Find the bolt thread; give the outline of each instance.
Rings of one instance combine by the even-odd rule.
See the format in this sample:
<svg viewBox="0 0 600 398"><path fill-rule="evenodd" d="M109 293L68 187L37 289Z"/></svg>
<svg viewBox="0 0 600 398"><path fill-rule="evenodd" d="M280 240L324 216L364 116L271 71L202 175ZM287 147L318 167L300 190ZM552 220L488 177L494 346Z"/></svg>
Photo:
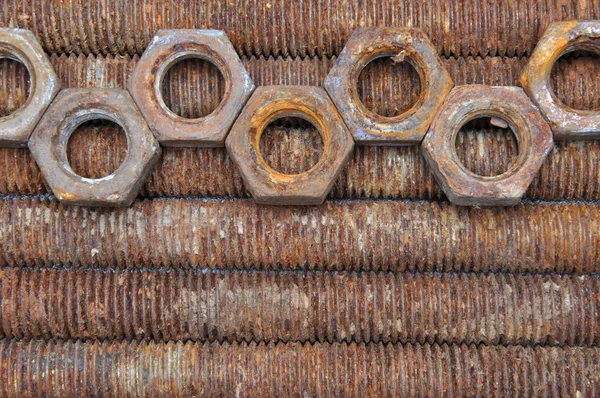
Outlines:
<svg viewBox="0 0 600 398"><path fill-rule="evenodd" d="M599 280L597 276L577 276L502 274L422 274L297 272L161 270L102 270L26 269L0 268L0 338L133 340L150 339L157 341L186 340L245 342L253 341L450 343L591 345L600 342Z"/></svg>
<svg viewBox="0 0 600 398"><path fill-rule="evenodd" d="M503 271L587 273L598 272L600 261L600 209L596 203L568 203L562 202L528 203L515 207L478 209L455 207L443 202L342 201L328 202L319 207L297 208L259 206L250 200L202 200L170 199L137 201L130 208L102 209L69 206L44 198L5 198L0 203L0 265L27 266L51 266L57 264L68 266L161 267L203 267L234 268L239 267L336 270Z"/></svg>

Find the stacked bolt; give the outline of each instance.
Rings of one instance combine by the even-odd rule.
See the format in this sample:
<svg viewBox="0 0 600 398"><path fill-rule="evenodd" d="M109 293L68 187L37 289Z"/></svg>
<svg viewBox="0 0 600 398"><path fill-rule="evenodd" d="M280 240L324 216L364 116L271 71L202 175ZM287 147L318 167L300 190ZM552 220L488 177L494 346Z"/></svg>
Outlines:
<svg viewBox="0 0 600 398"><path fill-rule="evenodd" d="M28 150L2 147L0 254L0 396L83 395L261 395L598 395L598 266L600 259L598 141L559 141L525 194L530 199L513 208L458 208L446 202L418 147L356 147L325 204L310 208L255 205L237 169L223 148L164 148L162 158L131 207L108 210L64 205L51 196ZM553 1L496 9L494 4L445 5L441 3L383 6L367 3L370 19L352 13L365 4L306 2L286 8L285 3L151 2L84 3L86 4L7 2L3 8L5 24L33 29L49 56L63 87L125 88L141 53L159 28L224 28L256 85L279 84L320 85L355 27L369 25L420 25L430 36L455 84L516 85L527 58L501 58L496 55L529 56L549 20L598 18L598 5L592 1L563 4L558 11ZM114 126L96 125L71 144L70 167L98 178L117 168L125 156L126 140L111 141ZM165 103L194 118L218 102L224 87L204 84L219 73L209 67L192 72L174 67ZM475 126L463 138L462 162L485 174L507 168L517 148L507 145L503 129ZM361 98L378 113L409 109L420 88L405 78L410 70L401 68L399 79L409 82L394 86L389 70L377 63L362 79ZM306 124L277 124L262 153L266 160L291 173L315 163L298 144L319 150ZM599 95L591 95L599 63L593 59L569 58L558 65L568 79L557 80L557 94L564 102L597 107ZM22 69L10 69L0 104L8 111L27 98ZM288 58L264 58L261 54L284 54ZM460 26L451 33L444 33L448 26ZM249 8L250 20L239 15Z"/></svg>

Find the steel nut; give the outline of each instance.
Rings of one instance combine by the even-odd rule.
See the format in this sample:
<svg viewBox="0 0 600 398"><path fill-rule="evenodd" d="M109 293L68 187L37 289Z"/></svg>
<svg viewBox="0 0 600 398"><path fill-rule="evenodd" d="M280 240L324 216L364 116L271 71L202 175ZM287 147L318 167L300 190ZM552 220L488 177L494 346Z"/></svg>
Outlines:
<svg viewBox="0 0 600 398"><path fill-rule="evenodd" d="M379 28L364 28L355 30L325 80L324 85L355 139L357 143L369 145L402 145L420 143L425 135L434 115L453 86L452 80L425 34L418 29L378 27ZM396 60L406 60L418 71L421 82L421 93L419 99L412 108L398 116L390 117L381 116L367 109L358 97L357 82L361 72L368 63L381 57L392 57Z"/></svg>
<svg viewBox="0 0 600 398"><path fill-rule="evenodd" d="M318 87L298 86L264 86L257 89L236 121L226 141L227 150L240 172L247 187L256 201L263 204L290 205L312 205L322 203L353 150L354 141L324 89ZM268 165L263 157L260 146L261 138L264 130L272 121L287 117L296 117L306 120L317 128L322 137L324 147L322 156L314 167L304 172L292 175L280 173Z"/></svg>
<svg viewBox="0 0 600 398"><path fill-rule="evenodd" d="M515 87L495 87L479 85L468 85L454 88L448 96L436 116L422 144L423 153L427 161L443 190L451 202L458 205L513 205L519 202L553 146L552 132L549 126L521 88ZM495 117L505 121L517 138L518 146L518 156L506 172L495 176L479 176L465 168L458 157L456 149L456 136L467 122L481 117Z"/></svg>
<svg viewBox="0 0 600 398"><path fill-rule="evenodd" d="M237 116L254 89L254 84L226 35L220 30L160 30L156 35L140 59L128 83L128 89L147 120L150 127L161 144L167 146L203 146L208 147L223 146L227 134ZM180 61L189 58L199 58L204 59L215 65L224 77L225 85L224 97L218 107L210 114L201 118L191 119L184 118L171 111L164 102L161 92L161 87L164 77L171 66Z"/></svg>
<svg viewBox="0 0 600 398"><path fill-rule="evenodd" d="M27 30L7 28L0 28L0 57L12 59L25 65L30 75L30 94L24 105L19 109L10 115L0 118L0 145L7 146L26 146L28 140L38 121L60 89L60 82L48 58L33 33Z"/></svg>
<svg viewBox="0 0 600 398"><path fill-rule="evenodd" d="M128 206L135 198L141 186L159 158L160 147L139 110L126 90L112 89L67 89L60 92L34 131L29 142L29 147L45 178L47 184L57 198L65 203L94 206ZM67 156L67 147L70 136L80 125L88 121L98 119L111 121L121 126L127 138L127 154L123 162L113 174L97 179L85 178L74 173L69 164Z"/></svg>
<svg viewBox="0 0 600 398"><path fill-rule="evenodd" d="M557 98L553 92L550 79L554 64L563 55L576 50L588 50L600 54L600 20L582 22L573 21L553 23L545 32L531 56L521 76L520 82L523 88L540 109L550 124L554 132L554 138L558 140L600 138L600 111L579 110L568 107Z"/></svg>

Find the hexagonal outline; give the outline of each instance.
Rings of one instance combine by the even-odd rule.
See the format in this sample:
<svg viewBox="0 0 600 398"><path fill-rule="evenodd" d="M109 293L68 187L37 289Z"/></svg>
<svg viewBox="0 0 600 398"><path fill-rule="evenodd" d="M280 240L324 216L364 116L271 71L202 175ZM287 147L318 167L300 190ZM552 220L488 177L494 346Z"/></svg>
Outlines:
<svg viewBox="0 0 600 398"><path fill-rule="evenodd" d="M512 205L518 203L535 177L546 157L553 147L552 132L543 117L521 88L477 85L465 85L455 87L448 96L444 104L436 114L436 118L421 145L423 154L432 171L445 194L452 203L458 205ZM515 97L515 101L520 103L514 106L512 102L507 102L508 108L521 113L524 121L533 117L537 118L540 125L547 128L546 137L541 135L525 137L523 132L515 128L515 120L506 120L519 141L519 154L517 160L512 163L510 168L501 174L493 176L483 176L475 174L464 166L458 157L455 146L456 137L461 127L470 120L488 116L508 119L506 115L482 107L482 98L504 101L511 96ZM466 98L469 103L474 104L475 110L466 115L456 117L458 110L467 108L462 100L464 93L471 94ZM454 127L451 129L435 127L437 123L442 123L447 115L455 119ZM529 153L522 152L523 139L530 139ZM525 177L520 187L513 185L514 179ZM475 196L471 193L483 190L488 194ZM506 195L519 188L517 195ZM463 186L469 186L468 190L464 191ZM529 107L525 113L523 107Z"/></svg>
<svg viewBox="0 0 600 398"><path fill-rule="evenodd" d="M30 30L10 28L0 28L0 48L5 47L6 56L21 63L26 67L30 77L30 88L29 96L24 104L12 114L0 118L0 144L7 146L25 146L35 127L46 110L60 89L60 81L49 60L34 34Z"/></svg>
<svg viewBox="0 0 600 398"><path fill-rule="evenodd" d="M36 127L29 141L29 148L45 178L46 184L59 200L66 203L93 206L128 206L135 198L145 180L160 157L161 151L158 143L128 92L121 89L89 88L62 89ZM120 125L127 138L127 154L117 169L107 176L96 179L83 177L75 173L68 163L67 152L68 141L75 130L86 121L104 119ZM126 192L115 192L129 185L130 189ZM83 98L84 105L79 105L78 98ZM84 193L72 193L78 190ZM90 107L84 106L86 101Z"/></svg>
<svg viewBox="0 0 600 398"><path fill-rule="evenodd" d="M554 22L548 27L537 44L520 76L520 84L531 99L537 106L545 118L549 121L554 132L554 138L558 140L565 139L577 139L600 138L600 111L579 110L567 106L558 99L551 88L550 80L553 67L560 57L580 46L573 42L582 37L593 35L600 38L600 20L594 21L572 21ZM586 124L582 127L578 126L582 121Z"/></svg>
<svg viewBox="0 0 600 398"><path fill-rule="evenodd" d="M324 89L316 86L262 86L257 88L239 116L226 141L227 152L238 168L246 186L257 203L264 204L295 205L312 205L322 203L332 187L353 150L354 142L350 133ZM265 162L260 149L260 140L266 126L274 120L290 116L303 118L315 126L322 136L324 144L323 154L315 166L305 172L294 174L284 174L274 169ZM341 135L327 137L324 127L327 123L337 123L336 129ZM270 110L274 103L283 103L288 111ZM315 101L321 105L312 110L317 116L309 115L310 101ZM321 183L322 190L316 194L311 193L310 189L319 188ZM254 125L261 126L256 128L256 136L251 133ZM329 116L330 120L325 119Z"/></svg>
<svg viewBox="0 0 600 398"><path fill-rule="evenodd" d="M434 47L427 37L420 29L404 27L396 28L382 27L356 28L325 79L324 86L358 144L367 145L407 145L421 142L435 114L454 85L452 79L438 55ZM361 102L357 93L356 84L361 71L373 60L391 55L399 51L418 72L421 80L421 93L418 100L410 109L395 117L383 117L369 110ZM373 52L371 56L363 57L363 52ZM435 82L431 84L432 74ZM431 88L439 84L437 89Z"/></svg>
<svg viewBox="0 0 600 398"><path fill-rule="evenodd" d="M226 34L219 30L187 29L167 29L158 31L142 55L128 82L127 87L138 107L148 122L154 134L163 146L201 146L208 147L223 146L226 137L234 121L255 88L253 81L245 68ZM217 67L224 78L226 87L223 99L213 112L200 118L188 119L179 116L166 107L161 92L160 85L169 68L185 58L198 58L206 60ZM204 46L213 53L208 54L197 51L185 51L179 50L167 51L168 56L161 62L163 46ZM180 138L179 134L187 129L194 130L187 136ZM148 80L149 87L139 86ZM173 124L168 129L164 124ZM152 67L158 62L158 67Z"/></svg>

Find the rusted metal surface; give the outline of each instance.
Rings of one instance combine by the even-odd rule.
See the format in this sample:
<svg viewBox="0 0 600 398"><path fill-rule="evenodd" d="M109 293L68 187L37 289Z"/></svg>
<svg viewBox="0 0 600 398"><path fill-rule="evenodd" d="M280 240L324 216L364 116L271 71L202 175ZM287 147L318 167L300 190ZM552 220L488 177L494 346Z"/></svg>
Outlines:
<svg viewBox="0 0 600 398"><path fill-rule="evenodd" d="M237 166L246 186L257 203L276 205L317 205L323 202L354 149L354 142L343 121L324 89L319 87L295 86L264 86L257 89L244 108L235 123L226 141L227 151ZM261 148L261 138L266 127L276 119L297 117L307 121L316 127L323 140L323 151L320 159L311 169L297 174L284 174L272 168L264 159Z"/></svg>
<svg viewBox="0 0 600 398"><path fill-rule="evenodd" d="M544 0L527 2L508 0L498 4L496 0L442 2L435 0L407 0L392 3L375 0L328 0L293 2L266 0L232 0L225 2L218 0L171 0L161 1L121 0L106 2L87 0L68 2L57 0L34 2L23 0L3 0L0 9L0 25L32 29L48 53L141 54L159 29L193 28L225 30L240 55L330 56L339 54L354 29L369 26L410 26L422 29L435 43L439 53L447 57L472 55L489 56L522 56L530 53L546 27L553 21L600 19L600 4L597 0Z"/></svg>
<svg viewBox="0 0 600 398"><path fill-rule="evenodd" d="M0 338L132 340L149 339L157 341L187 340L243 342L256 341L436 343L459 343L510 344L597 345L600 341L600 280L595 276L526 275L518 274L445 274L248 271L138 270L90 269L80 270L3 268L0 274Z"/></svg>
<svg viewBox="0 0 600 398"><path fill-rule="evenodd" d="M54 195L60 200L66 203L90 206L128 206L135 198L141 186L159 158L161 151L159 145L127 91L116 89L65 89L60 92L40 121L33 133L28 145ZM69 164L67 153L67 146L70 136L78 126L88 121L99 119L109 120L121 126L127 138L127 155L120 166L111 175L97 179L90 179L75 174Z"/></svg>
<svg viewBox="0 0 600 398"><path fill-rule="evenodd" d="M156 35L136 66L129 80L128 88L156 137L164 146L222 146L231 126L254 89L254 84L234 50L228 38L222 31L210 30L160 30ZM215 65L223 75L225 88L222 100L214 111L204 117L189 119L172 112L165 103L161 91L162 83L169 68L179 61L193 57L204 59Z"/></svg>
<svg viewBox="0 0 600 398"><path fill-rule="evenodd" d="M432 125L421 146L424 156L446 195L453 204L485 206L502 205L514 205L520 201L553 146L552 131L545 120L521 88L513 87L495 87L480 85L467 85L454 88L436 115ZM491 117L492 123L501 127L510 128L517 138L518 150L516 158L509 166L508 170L496 176L486 176L478 175L465 168L457 154L456 137L462 126L469 121L483 117Z"/></svg>
<svg viewBox="0 0 600 398"><path fill-rule="evenodd" d="M427 132L434 116L454 84L429 40L420 30L411 28L366 28L356 30L352 35L324 81L324 86L331 97L357 143L373 145L396 145L419 144ZM383 57L390 57L394 63L407 62L417 70L420 78L420 93L414 105L404 112L393 116L381 116L368 109L360 100L357 85L361 71L372 61Z"/></svg>
<svg viewBox="0 0 600 398"><path fill-rule="evenodd" d="M600 271L600 206L596 203L528 203L512 208L459 208L443 202L391 201L332 201L316 207L280 207L256 205L252 200L195 200L167 199L139 201L127 208L113 210L66 206L45 198L4 198L0 203L0 265L49 266L55 265L130 267L148 266L240 268L281 269L465 271L503 271L589 273Z"/></svg>
<svg viewBox="0 0 600 398"><path fill-rule="evenodd" d="M587 50L600 55L600 20L580 22L574 21L551 24L538 44L521 77L521 85L537 105L548 120L555 134L555 139L579 139L600 138L600 111L579 110L571 108L557 100L552 93L553 89L550 78L554 64L563 54L579 50Z"/></svg>
<svg viewBox="0 0 600 398"><path fill-rule="evenodd" d="M0 396L45 395L83 396L94 395L127 396L217 396L221 395L262 396L441 396L596 396L600 375L600 352L599 348L565 347L479 346L351 344L304 344L299 343L277 344L202 344L187 342L160 344L155 343L20 341L0 342Z"/></svg>
<svg viewBox="0 0 600 398"><path fill-rule="evenodd" d="M27 98L19 101L21 106L9 115L3 116L0 120L0 145L5 146L20 147L25 146L32 132L40 118L60 88L59 81L46 55L43 51L35 36L30 32L19 29L0 28L0 57L8 58L19 62L25 66L25 73L29 73L29 87L27 91ZM11 94L5 96L10 98Z"/></svg>

